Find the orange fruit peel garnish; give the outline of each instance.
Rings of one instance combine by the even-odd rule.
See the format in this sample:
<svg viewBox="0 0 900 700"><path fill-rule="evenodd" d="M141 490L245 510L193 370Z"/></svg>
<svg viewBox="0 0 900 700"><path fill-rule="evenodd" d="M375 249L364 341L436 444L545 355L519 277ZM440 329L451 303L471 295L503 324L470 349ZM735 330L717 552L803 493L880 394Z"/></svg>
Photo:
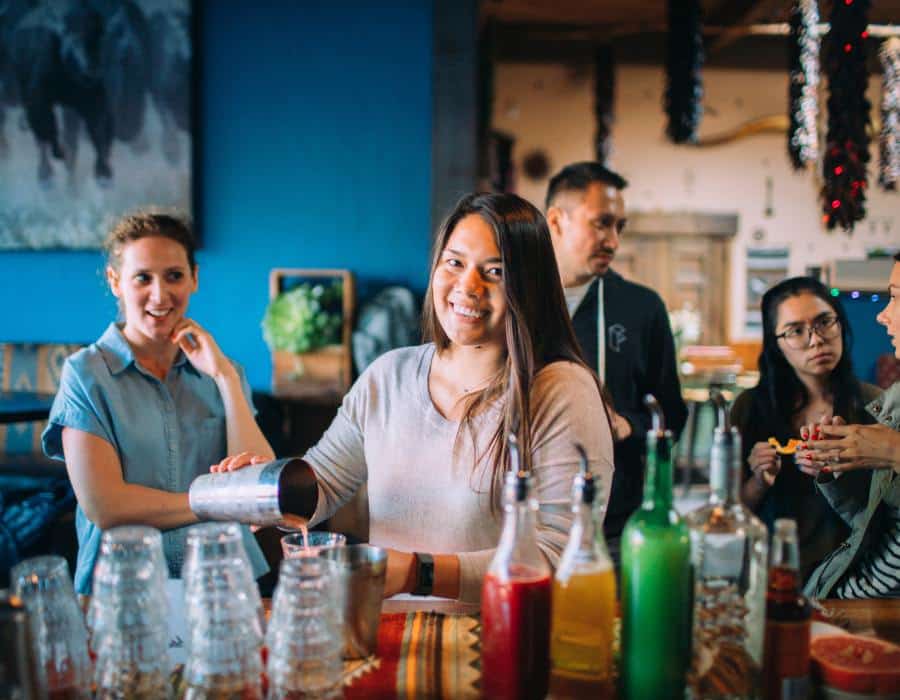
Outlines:
<svg viewBox="0 0 900 700"><path fill-rule="evenodd" d="M787 455L794 454L797 448L803 441L793 438L789 439L786 445L781 445L779 441L774 437L768 438L768 443L775 448L778 454Z"/></svg>

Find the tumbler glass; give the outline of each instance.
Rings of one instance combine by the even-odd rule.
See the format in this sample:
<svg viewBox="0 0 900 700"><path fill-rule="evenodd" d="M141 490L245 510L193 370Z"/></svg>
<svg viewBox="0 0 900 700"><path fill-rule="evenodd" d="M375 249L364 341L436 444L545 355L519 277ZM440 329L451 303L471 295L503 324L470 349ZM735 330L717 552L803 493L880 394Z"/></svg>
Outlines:
<svg viewBox="0 0 900 700"><path fill-rule="evenodd" d="M128 698L152 700L171 697L171 689L167 672L168 660L167 647L168 639L166 583L167 571L160 532L154 528L141 526L125 526L110 529L102 535L100 551L93 578L93 593L88 611L91 645L96 656L94 678L98 699Z"/></svg>
<svg viewBox="0 0 900 700"><path fill-rule="evenodd" d="M262 699L261 674L262 670L261 649L263 638L263 612L260 597L241 538L240 527L233 523L207 523L190 528L186 541L186 555L183 570L186 614L188 619L188 659L184 673L185 690L182 697L192 700L235 697L244 700Z"/></svg>
<svg viewBox="0 0 900 700"><path fill-rule="evenodd" d="M37 668L38 683L43 694L52 700L91 698L91 670L88 652L87 634L82 613L77 601L66 561L62 557L53 555L36 557L24 560L11 569L10 576L13 591L24 603L28 612Z"/></svg>
<svg viewBox="0 0 900 700"><path fill-rule="evenodd" d="M342 651L343 643L342 630L346 577L342 566L324 559L303 557L282 560L278 583L273 600L272 616L267 634L268 655L269 700L291 700L301 698L328 700L341 697Z"/></svg>
<svg viewBox="0 0 900 700"><path fill-rule="evenodd" d="M309 531L305 538L302 532L289 534L281 537L281 544L284 558L293 558L315 556L323 549L346 546L346 536L339 533L316 531Z"/></svg>

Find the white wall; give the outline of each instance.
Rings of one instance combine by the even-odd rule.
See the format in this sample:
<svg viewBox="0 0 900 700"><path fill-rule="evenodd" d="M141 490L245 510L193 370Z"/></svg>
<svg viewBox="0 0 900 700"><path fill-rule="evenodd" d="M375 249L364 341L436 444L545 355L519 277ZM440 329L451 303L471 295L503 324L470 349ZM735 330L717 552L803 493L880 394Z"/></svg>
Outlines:
<svg viewBox="0 0 900 700"><path fill-rule="evenodd" d="M625 198L630 210L695 211L739 214L739 230L732 248L732 286L729 290L732 339L744 337L746 247L790 247L789 274L804 274L806 266L837 258L862 258L870 248L900 249L900 196L883 192L877 187L877 143L873 142L867 219L858 224L852 237L840 230L827 231L822 224L818 193L821 183L817 172L794 173L786 151L786 134L760 134L721 146L702 148L676 146L666 141L663 107L664 73L661 67L618 66L616 77L616 120L610 164L631 182ZM517 192L542 208L547 179L537 182L526 180L518 167L524 154L538 146L549 154L552 173L569 162L592 158L594 128L592 74L589 68L542 64L499 64L495 78L494 126L516 137ZM756 118L787 112L787 72L707 69L704 74L705 96L701 137L724 132ZM765 216L765 178L773 178L772 217ZM869 90L876 117L880 88L877 76Z"/></svg>

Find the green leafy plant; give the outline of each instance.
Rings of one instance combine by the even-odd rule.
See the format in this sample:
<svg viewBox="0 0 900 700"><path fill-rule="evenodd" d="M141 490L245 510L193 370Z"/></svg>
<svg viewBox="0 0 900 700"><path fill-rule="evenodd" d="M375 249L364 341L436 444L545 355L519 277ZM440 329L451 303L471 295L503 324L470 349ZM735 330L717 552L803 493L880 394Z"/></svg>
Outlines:
<svg viewBox="0 0 900 700"><path fill-rule="evenodd" d="M342 286L338 280L330 284L304 282L280 294L269 303L262 322L263 337L270 349L302 353L311 351L340 341L342 318L341 310Z"/></svg>

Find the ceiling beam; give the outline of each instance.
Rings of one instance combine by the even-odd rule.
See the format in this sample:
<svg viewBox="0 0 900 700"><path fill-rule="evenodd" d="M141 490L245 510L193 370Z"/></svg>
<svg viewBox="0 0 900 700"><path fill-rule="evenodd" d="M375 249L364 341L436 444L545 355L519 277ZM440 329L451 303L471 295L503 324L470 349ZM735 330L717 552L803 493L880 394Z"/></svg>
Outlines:
<svg viewBox="0 0 900 700"><path fill-rule="evenodd" d="M617 38L656 33L665 33L668 28L665 22L643 22L589 25L513 23L497 22L498 39L505 41L523 42L560 41L576 41L604 43ZM715 37L709 49L709 53L722 48L745 36L789 36L790 28L787 22L770 23L749 23L738 25L703 25L701 30L704 35ZM883 38L900 35L900 24L869 24L867 30L870 38ZM827 34L830 29L829 23L819 23L818 28L820 35Z"/></svg>
<svg viewBox="0 0 900 700"><path fill-rule="evenodd" d="M755 0L747 9L731 22L726 22L727 26L707 45L707 55L712 56L744 35L740 32L744 26L767 20L771 20L774 14L784 6L783 0Z"/></svg>

